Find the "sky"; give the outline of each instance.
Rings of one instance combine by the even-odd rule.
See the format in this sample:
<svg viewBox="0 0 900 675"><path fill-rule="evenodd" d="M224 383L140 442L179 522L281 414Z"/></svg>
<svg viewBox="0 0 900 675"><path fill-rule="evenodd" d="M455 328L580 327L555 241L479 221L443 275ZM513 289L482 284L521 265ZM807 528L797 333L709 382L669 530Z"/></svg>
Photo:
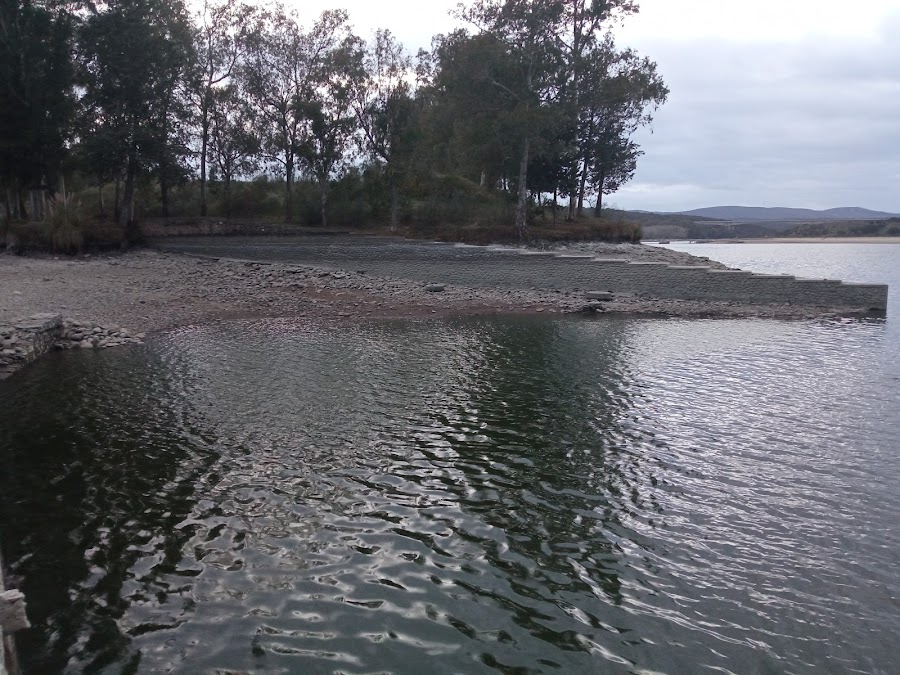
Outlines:
<svg viewBox="0 0 900 675"><path fill-rule="evenodd" d="M616 30L620 46L630 46L654 60L671 91L669 101L657 113L651 128L642 130L636 138L644 151L633 181L606 202L625 209L676 211L715 205L777 206L816 208L855 206L900 213L900 39L900 0L640 0L640 11ZM346 8L357 33L365 37L379 27L389 28L411 52L429 47L432 35L449 31L456 23L447 13L457 5L456 0L429 0L377 3L370 0L286 0L307 18L326 8Z"/></svg>

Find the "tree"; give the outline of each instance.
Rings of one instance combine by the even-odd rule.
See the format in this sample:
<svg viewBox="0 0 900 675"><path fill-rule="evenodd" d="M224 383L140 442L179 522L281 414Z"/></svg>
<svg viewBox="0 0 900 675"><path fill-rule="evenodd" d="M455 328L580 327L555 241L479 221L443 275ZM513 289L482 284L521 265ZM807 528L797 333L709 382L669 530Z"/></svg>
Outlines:
<svg viewBox="0 0 900 675"><path fill-rule="evenodd" d="M604 69L603 57L608 56L609 32L603 38L603 32L606 26L638 12L637 2L633 0L559 0L563 4L557 37L561 46L563 70L560 82L562 89L562 101L568 110L575 136L573 145L569 153L568 184L564 192L569 195L568 219L573 220L583 204L585 181L589 166L584 158L585 148L589 141L584 135L591 125L584 99L593 96L590 80L597 68Z"/></svg>
<svg viewBox="0 0 900 675"><path fill-rule="evenodd" d="M22 191L29 190L54 193L60 186L62 163L74 130L75 108L72 42L77 22L75 15L55 3L46 4L15 0L3 0L0 4L0 157L0 184L6 188L6 215L26 216ZM36 202L32 217L40 217L40 204Z"/></svg>
<svg viewBox="0 0 900 675"><path fill-rule="evenodd" d="M255 130L256 125L250 108L241 96L235 84L215 89L210 105L211 118L210 139L210 151L213 163L220 173L224 184L225 210L226 217L230 217L232 210L232 182L237 176L245 175L257 169L260 144L259 137Z"/></svg>
<svg viewBox="0 0 900 675"><path fill-rule="evenodd" d="M325 11L307 32L298 25L295 14L286 14L282 6L277 7L259 15L246 37L246 55L239 72L242 85L258 114L258 118L263 127L262 151L269 160L280 166L285 180L286 204L286 222L293 222L293 186L299 153L308 140L309 127L304 102L313 98L323 66L332 51L345 42L349 36L346 11Z"/></svg>
<svg viewBox="0 0 900 675"><path fill-rule="evenodd" d="M362 66L362 54L357 37L348 36L343 45L333 50L323 62L317 86L310 100L296 102L299 114L307 121L308 131L300 152L305 164L319 184L322 225L327 227L328 186L335 170L345 158L357 126L352 109L354 90L358 85Z"/></svg>
<svg viewBox="0 0 900 675"><path fill-rule="evenodd" d="M245 27L251 20L253 9L235 0L221 0L216 3L204 0L202 8L195 15L194 43L196 56L191 73L190 94L198 119L200 147L199 155L200 167L200 202L201 216L207 216L207 180L210 137L214 100L218 89L230 81L238 65L244 40Z"/></svg>
<svg viewBox="0 0 900 675"><path fill-rule="evenodd" d="M366 51L364 59L365 77L357 88L354 104L356 114L363 138L363 147L373 161L382 165L388 178L391 201L390 227L393 232L398 228L398 206L397 187L398 177L402 171L401 157L408 148L406 144L414 110L413 89L410 80L413 74L411 58L388 30L378 30Z"/></svg>
<svg viewBox="0 0 900 675"><path fill-rule="evenodd" d="M469 7L461 10L460 16L502 44L512 66L508 71L512 77L506 82L494 80L493 84L507 93L515 103L514 113L519 134L519 160L517 188L516 228L520 237L526 237L528 221L528 170L535 140L542 134L545 120L541 108L555 100L559 91L559 77L561 53L555 30L564 15L562 2L546 2L542 0L477 0Z"/></svg>
<svg viewBox="0 0 900 675"><path fill-rule="evenodd" d="M81 82L84 90L83 101L86 117L102 119L109 139L116 144L116 150L109 155L124 162L120 169L124 177L124 192L119 216L124 246L134 222L135 183L139 176L162 161L170 142L172 105L176 89L183 80L186 64L190 61L191 38L186 10L181 0L110 0L102 6L93 5L79 35L79 41L82 58Z"/></svg>
<svg viewBox="0 0 900 675"><path fill-rule="evenodd" d="M616 191L634 175L637 158L644 153L629 139L637 129L651 122L656 109L667 100L668 90L656 69L655 63L631 50L617 51L610 36L605 42L595 47L595 65L586 78L580 160L582 164L581 182L577 207L580 214L588 186L598 195L597 214L602 206L602 196Z"/></svg>
<svg viewBox="0 0 900 675"><path fill-rule="evenodd" d="M595 210L595 216L600 217L602 213L603 196L615 193L633 177L637 164L637 158L643 154L636 143L621 135L617 129L609 127L606 135L601 134L601 141L594 156L590 172L590 178L593 189L597 195ZM579 206L579 212L583 205Z"/></svg>

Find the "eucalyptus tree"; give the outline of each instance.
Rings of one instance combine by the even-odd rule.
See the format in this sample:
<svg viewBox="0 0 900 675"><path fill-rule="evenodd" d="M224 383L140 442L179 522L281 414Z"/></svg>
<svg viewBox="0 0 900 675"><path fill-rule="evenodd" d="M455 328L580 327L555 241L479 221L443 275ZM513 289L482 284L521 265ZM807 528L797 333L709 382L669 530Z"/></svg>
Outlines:
<svg viewBox="0 0 900 675"><path fill-rule="evenodd" d="M560 89L560 71L563 65L562 54L556 31L564 16L564 4L560 1L548 2L544 0L477 0L471 5L460 9L459 16L501 44L510 65L506 82L493 78L489 82L506 94L514 104L513 112L518 133L518 159L516 229L521 237L526 236L528 221L528 170L535 141L542 135L546 121L543 108L557 101Z"/></svg>
<svg viewBox="0 0 900 675"><path fill-rule="evenodd" d="M561 4L560 21L554 28L562 56L562 68L560 82L562 102L566 108L576 135L570 152L569 183L564 191L570 196L568 218L575 219L577 205L583 203L585 179L589 168L584 157L589 140L586 136L590 121L585 103L585 97L591 98L594 93L592 80L596 80L596 72L598 68L603 72L606 68L604 60L611 56L611 42L608 31L609 26L622 21L626 17L638 12L637 0L551 0Z"/></svg>
<svg viewBox="0 0 900 675"><path fill-rule="evenodd" d="M124 245L134 220L135 185L139 177L168 159L174 131L173 102L177 89L183 82L186 65L190 62L192 41L187 11L182 0L108 0L103 3L91 3L79 35L83 113L89 118L102 119L108 139L116 148L108 156L122 161L121 172L124 178L124 190L119 218Z"/></svg>
<svg viewBox="0 0 900 675"><path fill-rule="evenodd" d="M78 18L64 3L42 3L23 0L3 0L0 4L0 186L6 187L6 216L26 216L23 194L26 189L55 192L61 183L61 166L73 134L75 117L74 70L72 42Z"/></svg>
<svg viewBox="0 0 900 675"><path fill-rule="evenodd" d="M488 188L499 185L506 191L510 183L506 178L517 171L516 156L515 111L517 99L507 93L507 85L498 85L510 81L515 68L503 44L488 35L472 35L459 30L435 40L433 55L434 66L429 85L420 90L420 98L426 99L424 119L433 155L431 161L436 168L445 172L460 173Z"/></svg>
<svg viewBox="0 0 900 675"><path fill-rule="evenodd" d="M213 124L213 107L218 88L228 85L240 61L246 28L255 10L251 7L236 0L219 0L215 2L205 0L194 16L195 59L192 69L190 86L188 92L196 113L199 133L200 195L200 206L201 216L207 216L207 180L211 129Z"/></svg>
<svg viewBox="0 0 900 675"><path fill-rule="evenodd" d="M258 167L258 157L260 149L260 140L252 110L234 83L214 89L209 109L211 118L210 128L209 149L212 162L221 176L224 187L225 213L226 217L230 217L232 212L232 185L234 178L254 172Z"/></svg>
<svg viewBox="0 0 900 675"><path fill-rule="evenodd" d="M256 15L245 39L245 52L238 72L242 87L255 108L261 127L262 152L267 159L278 166L284 175L286 222L293 222L293 185L302 147L309 141L310 128L306 103L314 98L326 62L333 51L345 43L350 36L347 13L342 10L324 12L307 31L300 27L295 13L287 13L282 6L277 5Z"/></svg>
<svg viewBox="0 0 900 675"><path fill-rule="evenodd" d="M597 59L585 79L580 146L582 167L577 203L578 213L582 210L587 188L597 194L597 215L602 207L602 195L614 193L634 175L638 157L644 154L630 138L640 127L650 124L656 111L667 99L669 91L660 75L654 62L630 49L617 51L610 37L605 44L596 46Z"/></svg>
<svg viewBox="0 0 900 675"><path fill-rule="evenodd" d="M305 120L307 131L300 152L303 163L316 179L319 187L322 225L327 227L328 222L327 211L329 182L347 156L357 130L357 124L353 109L354 95L361 79L362 67L362 51L359 39L354 36L347 36L343 44L333 50L323 59L315 88L309 100L295 102L298 112Z"/></svg>
<svg viewBox="0 0 900 675"><path fill-rule="evenodd" d="M378 30L366 50L364 58L364 75L356 90L354 108L362 137L362 146L370 158L382 167L388 179L391 202L390 226L392 231L398 228L398 201L397 188L398 178L402 171L402 157L409 152L410 128L415 109L413 84L415 76L411 58L388 30Z"/></svg>
<svg viewBox="0 0 900 675"><path fill-rule="evenodd" d="M638 145L613 127L606 127L600 134L602 141L597 148L591 163L586 172L589 176L592 189L596 194L596 201L594 215L599 218L602 214L603 196L616 192L632 178L636 170L638 157L643 154ZM583 207L583 191L580 196L579 215Z"/></svg>

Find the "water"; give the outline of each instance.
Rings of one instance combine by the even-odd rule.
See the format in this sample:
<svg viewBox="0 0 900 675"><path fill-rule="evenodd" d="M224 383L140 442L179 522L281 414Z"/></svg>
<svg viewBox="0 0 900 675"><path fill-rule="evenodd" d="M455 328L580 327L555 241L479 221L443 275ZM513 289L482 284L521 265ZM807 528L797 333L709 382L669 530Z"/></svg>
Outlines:
<svg viewBox="0 0 900 675"><path fill-rule="evenodd" d="M625 672L895 672L900 622L900 346L890 314L887 322L813 322L502 318L323 324L288 321L239 322L183 329L124 350L52 355L0 387L0 449L0 535L8 564L28 595L33 628L19 637L28 672L330 673Z"/></svg>

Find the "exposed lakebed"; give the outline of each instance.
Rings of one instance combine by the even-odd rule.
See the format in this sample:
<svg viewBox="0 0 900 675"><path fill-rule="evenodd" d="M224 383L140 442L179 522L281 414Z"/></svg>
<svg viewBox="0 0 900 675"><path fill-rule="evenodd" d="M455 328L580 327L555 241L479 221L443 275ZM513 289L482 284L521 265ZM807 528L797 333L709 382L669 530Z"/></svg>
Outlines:
<svg viewBox="0 0 900 675"><path fill-rule="evenodd" d="M96 670L262 672L697 671L715 668L741 672L891 671L900 621L900 462L900 374L889 323L497 317L328 323L302 319L229 322L183 328L116 351L53 354L0 386L1 439L0 530L8 563L28 596L34 629L20 636L24 660L34 672Z"/></svg>

